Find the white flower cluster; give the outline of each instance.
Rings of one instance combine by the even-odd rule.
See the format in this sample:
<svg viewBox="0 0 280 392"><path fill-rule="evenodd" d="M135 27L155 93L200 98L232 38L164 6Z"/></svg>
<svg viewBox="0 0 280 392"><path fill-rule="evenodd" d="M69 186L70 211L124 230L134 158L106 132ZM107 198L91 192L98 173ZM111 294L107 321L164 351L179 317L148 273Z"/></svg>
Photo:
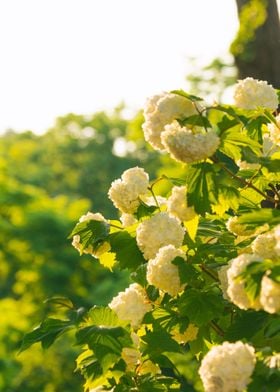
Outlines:
<svg viewBox="0 0 280 392"><path fill-rule="evenodd" d="M76 249L81 253L90 254L94 257L98 257L103 253L109 250L110 250L110 244L106 242L96 249L94 249L90 244L87 248L83 249L82 250L82 245L80 242L80 236L78 235L74 235L73 237L72 244L75 249ZM81 216L79 220L79 222L84 222L90 220L100 221L103 222L107 222L105 218L104 218L102 214L98 213L87 212L87 214Z"/></svg>
<svg viewBox="0 0 280 392"><path fill-rule="evenodd" d="M267 276L263 276L261 284L260 301L260 302L262 306L265 311L272 314L280 312L280 284L271 279Z"/></svg>
<svg viewBox="0 0 280 392"><path fill-rule="evenodd" d="M132 327L137 328L140 324L145 314L152 309L151 305L144 289L137 283L133 283L123 292L121 292L115 297L111 301L108 306L115 311L119 319L130 322Z"/></svg>
<svg viewBox="0 0 280 392"><path fill-rule="evenodd" d="M280 234L280 224L273 229L273 230L269 231L266 233L258 235L252 243L251 247L252 247L253 252L264 258L268 258L273 260L279 257L280 255L280 247L279 240L280 238L277 238L277 233L279 232Z"/></svg>
<svg viewBox="0 0 280 392"><path fill-rule="evenodd" d="M275 89L265 81L258 80L251 77L247 77L236 84L234 92L234 101L236 106L243 109L257 109L258 107L262 107L274 111L278 108L278 99L277 94Z"/></svg>
<svg viewBox="0 0 280 392"><path fill-rule="evenodd" d="M258 310L262 309L267 312L272 314L280 312L280 284L269 277L270 270L262 277L261 283L260 294L253 300L247 296L244 284L245 284L244 280L238 277L246 268L251 262L262 262L263 260L260 255L244 253L229 261L228 265L221 267L218 273L221 288L224 298L232 302L240 308L245 310L250 309Z"/></svg>
<svg viewBox="0 0 280 392"><path fill-rule="evenodd" d="M164 147L161 141L161 134L164 130L165 125L166 125L177 119L182 119L198 113L193 103L189 100L179 95L170 93L162 93L162 94L153 96L147 100L144 110L144 117L145 121L143 125L144 136L146 141L152 145L154 149L160 150L164 150Z"/></svg>
<svg viewBox="0 0 280 392"><path fill-rule="evenodd" d="M116 208L118 208L121 212L125 213L132 214L136 211L140 203L139 201L139 197L147 193L148 188L149 184L149 177L143 168L135 167L127 170L122 174L121 179L118 179L112 182L111 186L108 192L108 196L112 201Z"/></svg>
<svg viewBox="0 0 280 392"><path fill-rule="evenodd" d="M120 217L120 221L121 221L124 228L128 227L136 223L137 221L133 214L123 213L122 213Z"/></svg>
<svg viewBox="0 0 280 392"><path fill-rule="evenodd" d="M181 246L184 238L185 230L181 225L180 221L175 217L170 216L167 212L161 212L154 215L149 219L145 220L138 225L136 232L136 238L139 249L143 252L145 259L149 260L155 257L159 249L164 246L169 245L173 245L177 248Z"/></svg>
<svg viewBox="0 0 280 392"><path fill-rule="evenodd" d="M269 229L269 226L266 224L257 228L251 229L246 229L246 227L244 224L240 224L238 221L238 216L233 216L228 219L226 223L226 228L232 233L238 236L244 237L248 237L259 234Z"/></svg>
<svg viewBox="0 0 280 392"><path fill-rule="evenodd" d="M193 219L196 215L195 211L193 207L188 207L187 204L187 197L186 199L187 190L186 186L173 186L171 195L168 199L167 202L167 210L170 214L175 216L183 222L184 221L188 221Z"/></svg>
<svg viewBox="0 0 280 392"><path fill-rule="evenodd" d="M173 296L177 295L181 291L184 289L185 285L181 285L178 267L171 262L177 257L180 257L186 260L186 257L183 251L179 249L177 249L172 245L168 245L159 249L154 259L149 260L147 268L147 279L148 283L154 286L160 290Z"/></svg>
<svg viewBox="0 0 280 392"><path fill-rule="evenodd" d="M166 125L162 133L161 138L162 143L173 159L185 163L190 163L202 160L212 156L217 149L220 143L220 140L216 133L212 130L206 132L201 128L196 128L195 131L186 127L181 127L177 121L174 121L170 124Z"/></svg>
<svg viewBox="0 0 280 392"><path fill-rule="evenodd" d="M243 392L251 380L251 376L254 370L256 361L254 348L248 344L239 341L234 343L225 342L221 345L212 347L210 351L205 356L202 361L201 365L199 369L199 374L202 380L205 392Z"/></svg>
<svg viewBox="0 0 280 392"><path fill-rule="evenodd" d="M235 305L242 309L254 309L259 310L261 307L261 305L258 297L253 300L249 298L245 290L245 284L244 279L237 278L241 273L245 271L246 267L253 262L261 262L262 260L259 256L251 254L244 253L233 259L229 262L229 266L227 270L227 287L226 294Z"/></svg>
<svg viewBox="0 0 280 392"><path fill-rule="evenodd" d="M280 114L278 114L275 118L276 124L273 123L269 124L268 125L269 134L270 138L274 144L275 144L280 147Z"/></svg>

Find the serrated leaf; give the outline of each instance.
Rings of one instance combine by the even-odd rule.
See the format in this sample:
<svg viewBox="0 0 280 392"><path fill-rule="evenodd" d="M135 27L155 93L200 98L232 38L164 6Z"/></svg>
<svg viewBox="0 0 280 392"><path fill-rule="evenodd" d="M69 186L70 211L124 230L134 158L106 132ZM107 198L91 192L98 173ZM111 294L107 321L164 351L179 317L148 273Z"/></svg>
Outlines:
<svg viewBox="0 0 280 392"><path fill-rule="evenodd" d="M203 291L198 289L192 288L186 289L186 290L179 299L178 304L179 311L182 316L187 316L191 322L198 326L200 326L221 315L223 311L223 303L221 298L216 293L209 291Z"/></svg>
<svg viewBox="0 0 280 392"><path fill-rule="evenodd" d="M112 353L120 355L123 347L127 347L131 346L132 342L130 335L125 329L119 326L111 326L113 327L105 326L91 326L80 329L76 334L77 342L78 345L83 345L87 344L89 348L93 350L96 356L100 360L102 360L103 356Z"/></svg>
<svg viewBox="0 0 280 392"><path fill-rule="evenodd" d="M144 258L137 245L136 238L134 237L125 230L110 234L108 240L111 246L111 251L115 253L116 257L116 262L117 260L121 269L131 269L135 270L139 265L146 263Z"/></svg>
<svg viewBox="0 0 280 392"><path fill-rule="evenodd" d="M276 336L280 333L280 318L279 316L275 319L271 320L265 328L264 330L264 334L266 338L272 338Z"/></svg>
<svg viewBox="0 0 280 392"><path fill-rule="evenodd" d="M157 356L164 352L180 352L181 350L180 345L172 339L170 335L164 329L158 330L158 329L155 331L148 331L147 330L146 335L142 336L142 340L147 344L147 346L144 350L144 355L147 354L152 358Z"/></svg>
<svg viewBox="0 0 280 392"><path fill-rule="evenodd" d="M242 224L246 226L246 229L255 228L256 228L265 224L268 224L273 227L274 226L280 224L280 210L274 209L265 208L261 209L250 212L243 214L239 217L238 216L237 222L238 224Z"/></svg>
<svg viewBox="0 0 280 392"><path fill-rule="evenodd" d="M261 289L261 283L263 276L267 270L269 264L264 262L260 262L256 261L249 264L246 268L244 272L239 275L238 275L237 279L241 279L244 280L244 288L248 297L251 301L254 301L259 294Z"/></svg>
<svg viewBox="0 0 280 392"><path fill-rule="evenodd" d="M115 266L116 261L116 257L115 253L109 252L105 252L98 256L98 261L99 259L100 264L112 271L114 264Z"/></svg>
<svg viewBox="0 0 280 392"><path fill-rule="evenodd" d="M196 212L203 215L207 212L211 212L211 205L216 202L217 198L218 191L216 183L216 174L214 166L208 163L201 163L192 165L187 168L187 174L186 178L188 190L187 195L187 202L188 206L194 206Z"/></svg>
<svg viewBox="0 0 280 392"><path fill-rule="evenodd" d="M223 132L221 136L220 135L221 143L219 149L223 153L236 161L241 159L242 155L242 148L247 147L254 151L260 153L260 144L256 141L248 137L245 133L241 133L240 130L231 128Z"/></svg>
<svg viewBox="0 0 280 392"><path fill-rule="evenodd" d="M237 119L231 119L227 116L225 114L222 118L222 119L217 125L220 131L222 132L228 129L232 128L240 123L239 122Z"/></svg>
<svg viewBox="0 0 280 392"><path fill-rule="evenodd" d="M220 185L218 192L218 203L212 206L212 210L218 215L222 216L224 213L230 209L231 209L235 211L239 208L240 195L238 190L229 186L227 187Z"/></svg>
<svg viewBox="0 0 280 392"><path fill-rule="evenodd" d="M130 274L131 279L135 282L139 284L143 287L146 287L148 283L147 280L146 276L147 272L147 264L142 264L144 265L140 265L135 271Z"/></svg>
<svg viewBox="0 0 280 392"><path fill-rule="evenodd" d="M72 238L75 235L80 235L80 240L81 248L82 250L86 248L91 245L91 246L95 247L97 246L108 237L110 231L110 227L108 223L104 221L97 221L92 219L77 223L75 227L71 233L68 238Z"/></svg>
<svg viewBox="0 0 280 392"><path fill-rule="evenodd" d="M150 285L146 288L146 292L148 297L151 301L156 301L156 300L159 296L159 290L155 287L151 285Z"/></svg>
<svg viewBox="0 0 280 392"><path fill-rule="evenodd" d="M24 336L20 350L20 352L24 351L35 343L40 342L43 348L47 348L51 346L56 339L64 333L73 328L74 326L73 322L68 320L64 320L48 318L32 331Z"/></svg>
<svg viewBox="0 0 280 392"><path fill-rule="evenodd" d="M210 122L206 117L199 114L195 115L194 115L184 118L184 119L179 121L179 123L183 126L189 125L198 126L206 128L211 128L212 126Z"/></svg>
<svg viewBox="0 0 280 392"><path fill-rule="evenodd" d="M58 307L69 309L74 309L74 306L71 300L65 297L52 297L45 300L44 303L57 306Z"/></svg>
<svg viewBox="0 0 280 392"><path fill-rule="evenodd" d="M181 285L186 283L189 284L193 284L198 280L200 276L199 272L195 269L195 267L190 264L187 263L184 259L180 257L176 257L172 262L172 264L174 264L178 267Z"/></svg>
<svg viewBox="0 0 280 392"><path fill-rule="evenodd" d="M177 89L179 90L173 90L169 92L177 95L179 95L188 99L192 101L192 102L203 101L203 99L199 97L188 93L181 89Z"/></svg>
<svg viewBox="0 0 280 392"><path fill-rule="evenodd" d="M188 234L193 242L195 239L197 232L199 221L199 215L195 215L194 218L188 221L184 221L184 226L186 227Z"/></svg>
<svg viewBox="0 0 280 392"><path fill-rule="evenodd" d="M116 314L113 310L108 307L100 306L94 306L89 310L88 315L89 318L92 324L98 326L104 326L111 327L120 326L120 322Z"/></svg>
<svg viewBox="0 0 280 392"><path fill-rule="evenodd" d="M234 321L231 325L226 332L225 339L233 342L237 340L246 339L251 339L262 327L266 321L268 316L265 312L245 311L247 312L242 312L237 315Z"/></svg>
<svg viewBox="0 0 280 392"><path fill-rule="evenodd" d="M149 206L142 202L141 202L137 210L136 215L138 220L146 216L150 216L154 213L153 212L157 210L159 208L156 206Z"/></svg>

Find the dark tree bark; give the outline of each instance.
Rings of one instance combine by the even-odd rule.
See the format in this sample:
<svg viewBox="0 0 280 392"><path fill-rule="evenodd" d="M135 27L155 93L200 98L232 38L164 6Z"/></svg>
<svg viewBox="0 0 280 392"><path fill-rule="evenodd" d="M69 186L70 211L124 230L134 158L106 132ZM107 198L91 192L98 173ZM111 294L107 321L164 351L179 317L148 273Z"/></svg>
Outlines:
<svg viewBox="0 0 280 392"><path fill-rule="evenodd" d="M237 46L234 47L238 40L244 39L244 24L243 27L243 38L240 34L233 43L231 49L235 59L235 63L238 69L238 78L243 79L250 76L256 79L268 81L275 88L280 89L280 25L277 4L277 0L257 1L255 0L236 0L237 7L240 23L242 23L242 18L240 18L244 6L246 7L249 3L253 4L254 1L256 1L256 6L255 11L258 12L257 8L262 2L262 7L266 7L266 17L263 24L257 27L254 33L253 39L249 40L249 42L243 42L242 51L238 53ZM252 25L254 22L254 17L252 13L251 19ZM250 26L250 16L247 20L248 26Z"/></svg>

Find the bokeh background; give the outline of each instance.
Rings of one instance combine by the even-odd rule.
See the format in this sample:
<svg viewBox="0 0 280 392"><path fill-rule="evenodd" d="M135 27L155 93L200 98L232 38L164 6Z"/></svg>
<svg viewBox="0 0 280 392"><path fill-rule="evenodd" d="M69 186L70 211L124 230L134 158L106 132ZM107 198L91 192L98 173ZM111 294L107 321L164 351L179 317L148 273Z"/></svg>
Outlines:
<svg viewBox="0 0 280 392"><path fill-rule="evenodd" d="M274 71L280 64L280 32L276 1L254 0L117 0L55 0L11 0L0 4L0 166L0 392L82 392L83 379L75 371L76 348L72 346L71 334L64 336L45 352L38 343L19 355L20 344L24 334L36 326L50 310L47 299L53 296L70 298L76 306L89 308L95 304L107 304L114 295L128 285L129 277L125 272L104 270L96 259L87 255L80 257L67 238L80 216L88 211L100 212L107 218L119 218L106 195L112 181L120 176L123 171L135 165L145 167L152 180L162 173L172 176L182 175L184 168L174 164L165 156L150 149L144 141L141 128L143 117L142 109L146 98L163 90L182 88L212 101L219 100L230 103L232 87L238 77L253 76L271 82L275 88L280 88L279 76Z"/></svg>

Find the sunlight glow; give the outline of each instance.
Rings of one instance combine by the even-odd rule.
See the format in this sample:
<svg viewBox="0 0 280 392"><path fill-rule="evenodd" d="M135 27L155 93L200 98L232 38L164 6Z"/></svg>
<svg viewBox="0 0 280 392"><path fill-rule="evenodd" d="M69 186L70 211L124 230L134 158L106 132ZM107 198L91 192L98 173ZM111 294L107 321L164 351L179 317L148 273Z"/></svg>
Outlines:
<svg viewBox="0 0 280 392"><path fill-rule="evenodd" d="M1 52L0 81L0 131L10 128L17 130L30 129L39 133L51 126L55 117L69 112L82 113L92 113L98 110L112 108L123 101L132 108L141 108L147 97L160 91L184 87L185 77L188 71L188 57L195 57L209 59L226 54L238 26L236 9L234 0L105 0L100 1L94 0L11 0L0 3L0 48Z"/></svg>

